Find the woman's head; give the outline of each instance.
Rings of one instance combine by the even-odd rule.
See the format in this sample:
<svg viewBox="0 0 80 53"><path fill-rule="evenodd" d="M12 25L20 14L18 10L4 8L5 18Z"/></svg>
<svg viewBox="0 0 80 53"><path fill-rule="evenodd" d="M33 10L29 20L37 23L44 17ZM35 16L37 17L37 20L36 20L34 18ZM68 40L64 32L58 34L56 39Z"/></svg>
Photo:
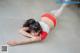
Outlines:
<svg viewBox="0 0 80 53"><path fill-rule="evenodd" d="M33 19L30 19L26 20L26 21L23 25L23 27L29 27L30 25L35 23L36 21Z"/></svg>
<svg viewBox="0 0 80 53"><path fill-rule="evenodd" d="M29 19L24 23L23 27L29 27L29 32L41 32L42 29L38 21L36 21L33 19Z"/></svg>

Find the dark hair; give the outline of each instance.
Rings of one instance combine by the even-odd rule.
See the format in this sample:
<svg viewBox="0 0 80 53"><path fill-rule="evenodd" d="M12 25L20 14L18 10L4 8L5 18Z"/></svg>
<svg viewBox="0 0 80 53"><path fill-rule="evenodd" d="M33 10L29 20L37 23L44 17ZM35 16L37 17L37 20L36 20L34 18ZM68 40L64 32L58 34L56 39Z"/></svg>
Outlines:
<svg viewBox="0 0 80 53"><path fill-rule="evenodd" d="M42 29L38 21L36 21L33 19L29 19L27 20L26 21L23 25L23 27L29 27L29 29L30 30L26 31L30 33L31 31L38 32L40 31L41 33Z"/></svg>
<svg viewBox="0 0 80 53"><path fill-rule="evenodd" d="M23 27L29 27L30 25L35 23L36 21L33 19L30 19L26 20L26 21L23 25Z"/></svg>

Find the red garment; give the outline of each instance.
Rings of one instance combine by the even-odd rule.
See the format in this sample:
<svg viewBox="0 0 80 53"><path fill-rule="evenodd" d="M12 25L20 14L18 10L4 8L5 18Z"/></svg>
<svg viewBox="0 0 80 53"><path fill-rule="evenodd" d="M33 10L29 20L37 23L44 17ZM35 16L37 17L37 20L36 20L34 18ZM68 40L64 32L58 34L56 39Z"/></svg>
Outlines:
<svg viewBox="0 0 80 53"><path fill-rule="evenodd" d="M50 19L53 23L54 28L56 25L56 17L53 15L49 13L45 13L40 17L42 18L46 17Z"/></svg>
<svg viewBox="0 0 80 53"><path fill-rule="evenodd" d="M56 20L55 16L49 13L46 13L42 15L41 18L45 18L43 17L49 18L53 23L54 28L56 25ZM47 37L48 33L44 31L42 31L41 34L41 40L43 40Z"/></svg>
<svg viewBox="0 0 80 53"><path fill-rule="evenodd" d="M41 33L41 40L43 40L47 37L48 33L43 31Z"/></svg>

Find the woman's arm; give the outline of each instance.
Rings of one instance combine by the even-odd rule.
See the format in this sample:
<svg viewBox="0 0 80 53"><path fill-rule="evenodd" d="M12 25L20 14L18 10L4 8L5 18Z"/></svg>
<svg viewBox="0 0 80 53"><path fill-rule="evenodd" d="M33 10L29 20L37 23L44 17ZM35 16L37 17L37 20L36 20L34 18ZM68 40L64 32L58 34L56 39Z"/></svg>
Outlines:
<svg viewBox="0 0 80 53"><path fill-rule="evenodd" d="M35 37L31 34L26 32L27 29L28 31L28 27L24 27L20 29L19 32L20 33L25 36L30 37Z"/></svg>
<svg viewBox="0 0 80 53"><path fill-rule="evenodd" d="M21 28L19 32L23 35L25 36L32 37L30 38L23 39L17 40L11 40L6 43L10 45L12 46L25 44L29 43L36 42L41 40L41 37L40 36L36 36L28 33L26 32L27 28Z"/></svg>
<svg viewBox="0 0 80 53"><path fill-rule="evenodd" d="M36 42L39 42L41 40L40 37L36 37L32 38L29 38L17 40L11 40L7 42L8 45L13 46L25 44Z"/></svg>

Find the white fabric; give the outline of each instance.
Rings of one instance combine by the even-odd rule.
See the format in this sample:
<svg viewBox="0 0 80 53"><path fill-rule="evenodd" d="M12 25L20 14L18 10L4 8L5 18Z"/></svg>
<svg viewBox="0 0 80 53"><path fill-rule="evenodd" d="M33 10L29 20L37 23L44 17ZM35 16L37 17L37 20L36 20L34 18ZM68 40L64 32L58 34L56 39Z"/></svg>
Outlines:
<svg viewBox="0 0 80 53"><path fill-rule="evenodd" d="M48 25L44 22L43 21L39 21L40 24L43 30L44 31L48 33L49 33L50 29Z"/></svg>

